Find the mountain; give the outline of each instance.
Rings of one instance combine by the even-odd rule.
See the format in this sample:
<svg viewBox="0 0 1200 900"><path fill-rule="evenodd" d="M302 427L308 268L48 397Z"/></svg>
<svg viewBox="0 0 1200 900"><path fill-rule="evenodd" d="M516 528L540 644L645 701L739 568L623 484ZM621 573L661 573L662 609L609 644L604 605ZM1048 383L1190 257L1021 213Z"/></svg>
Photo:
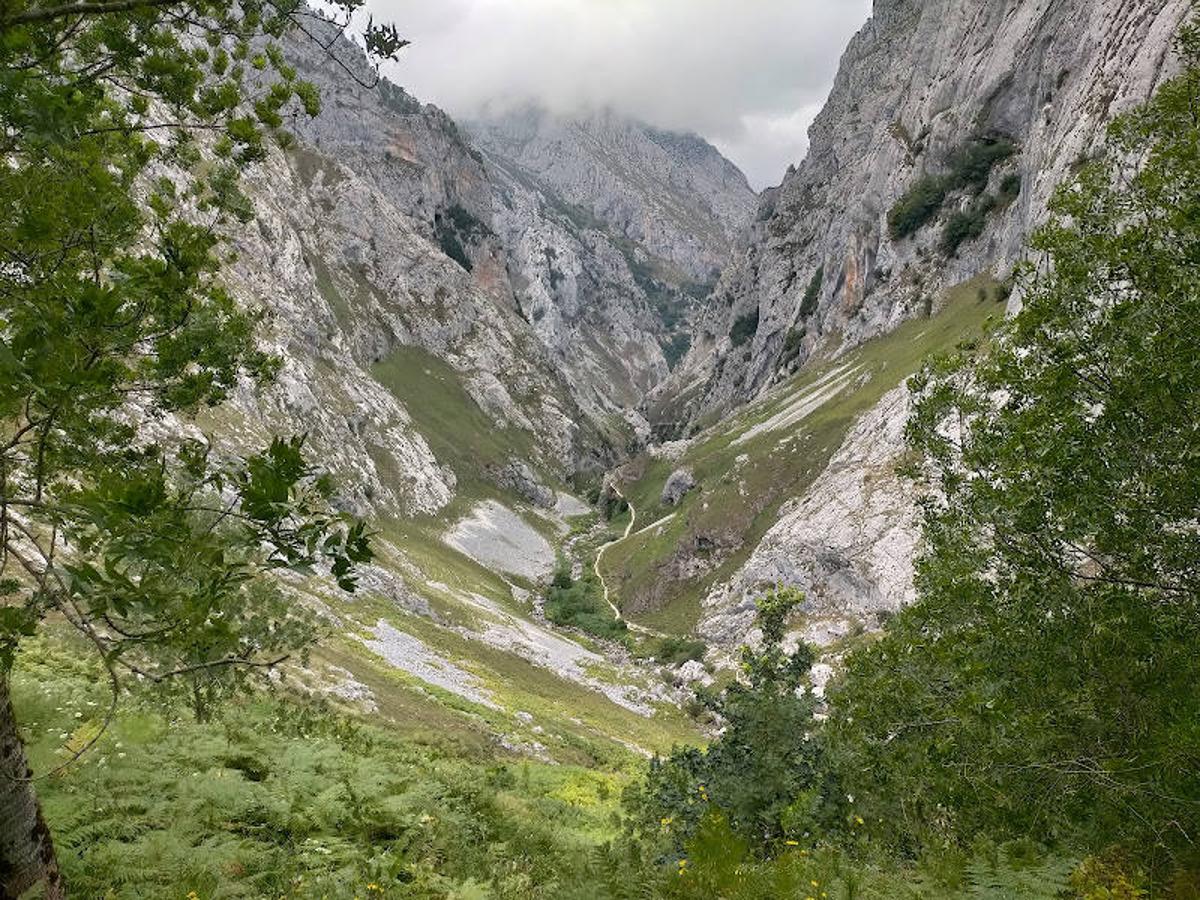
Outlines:
<svg viewBox="0 0 1200 900"><path fill-rule="evenodd" d="M716 235L734 235L755 200L741 173L700 140L605 116L605 128L630 140L604 152L611 163L622 152L624 175L610 171L604 205L585 203L568 186L481 145L445 113L372 76L357 48L342 40L325 49L294 33L282 45L290 66L321 89L322 114L289 123L298 139L286 149L274 148L242 185L257 210L254 224L233 234L224 281L243 302L264 312L264 338L283 366L274 385L239 388L232 402L177 427L220 434L240 450L256 450L274 434L306 433L310 453L334 474L340 506L369 519L378 557L363 573L362 590L350 600L317 575L287 580L297 600L321 610L333 626L310 678L311 686L395 718L395 711L430 706L473 734L546 759L589 759L696 739L697 726L680 711L687 694L678 679L621 647L553 626L542 609L542 593L560 552L582 567L596 547L616 535L581 495L649 436L636 406L669 373L663 350L684 325L676 310L702 296L700 285L730 255ZM709 185L704 205L652 207L652 175L664 184ZM596 168L597 148L581 140L557 154L561 172ZM617 209L637 210L651 236L637 234L633 219L605 218ZM669 217L674 250L660 244Z"/></svg>
<svg viewBox="0 0 1200 900"><path fill-rule="evenodd" d="M1020 302L1008 280L1028 237L1045 216L1051 192L1098 149L1113 117L1146 99L1172 70L1171 41L1191 5L1183 0L1015 0L1011 2L876 0L873 16L846 50L830 98L811 128L809 155L763 196L747 240L698 316L690 354L645 407L658 435L685 437L627 466L625 488L653 516L672 513L670 526L605 557L641 620L697 632L714 644L735 648L752 628L755 596L776 583L796 585L810 597L796 628L826 646L863 627L878 627L881 618L912 598L912 560L919 544L913 486L899 477L907 399L901 385L916 363L904 341L928 351L951 348L985 317ZM675 508L662 503L659 495L679 468L691 472L697 484ZM971 324L966 331L937 334L948 320Z"/></svg>
<svg viewBox="0 0 1200 900"><path fill-rule="evenodd" d="M525 108L466 124L469 135L482 152L493 185L492 222L508 252L517 305L573 384L594 387L594 395L581 401L596 411L636 408L687 349L692 315L732 256L734 244L750 219L756 199L743 174L711 145L694 135L663 131L608 111L570 117L554 115L536 107Z"/></svg>
<svg viewBox="0 0 1200 900"><path fill-rule="evenodd" d="M687 363L660 395L657 417L669 426L742 403L812 358L886 332L922 313L940 290L988 270L1005 278L1034 226L1044 217L1050 192L1099 146L1111 118L1146 98L1168 70L1171 38L1191 5L1185 0L1008 0L1002 3L973 0L876 0L872 17L846 49L830 97L810 130L810 151L777 188L764 192L744 253L726 272L698 323Z"/></svg>
<svg viewBox="0 0 1200 900"><path fill-rule="evenodd" d="M467 124L470 133L489 156L517 169L566 202L588 209L609 234L639 246L645 254L699 284L714 280L730 260L732 247L753 215L756 198L743 173L708 142L693 134L664 131L606 110L572 116L556 115L536 106L528 106Z"/></svg>

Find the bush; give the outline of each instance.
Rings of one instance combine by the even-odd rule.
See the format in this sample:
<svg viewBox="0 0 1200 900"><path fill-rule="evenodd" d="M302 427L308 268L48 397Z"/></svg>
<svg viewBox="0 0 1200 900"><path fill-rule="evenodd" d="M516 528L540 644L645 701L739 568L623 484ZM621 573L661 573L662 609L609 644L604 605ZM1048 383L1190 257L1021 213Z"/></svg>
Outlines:
<svg viewBox="0 0 1200 900"><path fill-rule="evenodd" d="M473 264L467 252L466 247L492 234L489 228L480 220L459 204L454 204L444 213L435 213L434 233L439 246L445 254L468 272L473 269Z"/></svg>
<svg viewBox="0 0 1200 900"><path fill-rule="evenodd" d="M723 733L705 749L679 748L666 759L653 759L646 782L630 791L625 801L634 829L668 839L678 852L698 834L706 817L718 811L738 837L757 846L768 845L788 834L808 831L821 811L812 788L818 778L820 753L817 743L809 739L814 726L812 697L797 692L814 659L811 649L802 644L790 658L781 648L788 617L804 597L796 591L782 588L759 598L758 623L763 632L762 650L742 649L741 668L746 683L736 682L718 695L706 697L708 708L726 724Z"/></svg>
<svg viewBox="0 0 1200 900"><path fill-rule="evenodd" d="M651 639L643 643L637 651L637 657L644 659L654 658L664 665L677 666L689 661L702 661L707 651L707 645L702 641L676 636Z"/></svg>
<svg viewBox="0 0 1200 900"><path fill-rule="evenodd" d="M753 337L757 331L759 323L759 311L756 306L751 312L735 320L730 333L731 340L734 347L740 347Z"/></svg>
<svg viewBox="0 0 1200 900"><path fill-rule="evenodd" d="M601 638L623 642L627 639L628 628L625 622L615 618L603 599L602 587L591 570L586 569L582 578L576 581L572 578L569 565L561 558L544 602L544 613L549 621L562 626L576 628Z"/></svg>
<svg viewBox="0 0 1200 900"><path fill-rule="evenodd" d="M889 234L893 240L900 240L914 234L937 215L949 190L949 183L946 178L937 176L924 176L905 192L891 209L888 216Z"/></svg>
<svg viewBox="0 0 1200 900"><path fill-rule="evenodd" d="M898 200L888 213L889 233L893 240L900 240L913 235L937 216L949 194L954 191L967 190L977 195L985 191L991 173L996 166L1016 153L1016 145L1006 137L987 136L973 139L951 154L947 163L948 173L940 176L926 175L916 181Z"/></svg>
<svg viewBox="0 0 1200 900"><path fill-rule="evenodd" d="M948 256L954 255L962 244L976 239L982 235L989 214L996 205L996 200L990 195L985 195L964 210L957 212L948 220L943 233L940 250Z"/></svg>
<svg viewBox="0 0 1200 900"><path fill-rule="evenodd" d="M673 370L687 353L691 345L690 335L683 333L677 333L663 346L663 353L669 368Z"/></svg>
<svg viewBox="0 0 1200 900"><path fill-rule="evenodd" d="M809 283L800 307L799 313L802 320L810 317L817 309L823 284L824 270L823 264L817 269Z"/></svg>

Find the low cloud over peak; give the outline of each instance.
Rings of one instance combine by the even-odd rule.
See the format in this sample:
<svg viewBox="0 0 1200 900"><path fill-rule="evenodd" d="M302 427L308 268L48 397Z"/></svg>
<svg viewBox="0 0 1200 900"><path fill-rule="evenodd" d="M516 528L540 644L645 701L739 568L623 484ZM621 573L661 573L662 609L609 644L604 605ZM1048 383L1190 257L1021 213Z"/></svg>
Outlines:
<svg viewBox="0 0 1200 900"><path fill-rule="evenodd" d="M437 103L458 117L477 117L490 105L534 102L560 114L607 107L664 128L694 131L709 139L744 169L756 189L778 182L789 164L799 161L807 147L806 129L827 95L843 46L870 13L868 0L489 0L372 0L369 7L376 18L392 20L413 44L387 74L421 99Z"/></svg>

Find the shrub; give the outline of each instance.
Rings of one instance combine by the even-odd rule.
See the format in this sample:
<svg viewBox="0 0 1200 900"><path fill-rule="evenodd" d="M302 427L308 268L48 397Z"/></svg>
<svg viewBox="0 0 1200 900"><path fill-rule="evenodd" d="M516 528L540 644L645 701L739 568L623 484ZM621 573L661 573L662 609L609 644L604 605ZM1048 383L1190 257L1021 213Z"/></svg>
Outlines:
<svg viewBox="0 0 1200 900"><path fill-rule="evenodd" d="M467 252L466 247L492 234L489 228L480 220L459 204L454 204L444 213L435 213L434 234L439 246L445 254L468 272L473 269L473 264Z"/></svg>
<svg viewBox="0 0 1200 900"><path fill-rule="evenodd" d="M691 345L690 335L683 333L677 333L664 345L663 352L669 368L674 369L687 353Z"/></svg>
<svg viewBox="0 0 1200 900"><path fill-rule="evenodd" d="M888 216L889 234L893 240L900 240L914 234L937 215L949 190L949 183L946 178L938 176L924 176L905 192L891 209Z"/></svg>
<svg viewBox="0 0 1200 900"><path fill-rule="evenodd" d="M1001 182L999 188L999 202L1002 207L1006 207L1010 205L1019 197L1022 187L1022 180L1020 175L1014 172L1004 177Z"/></svg>
<svg viewBox="0 0 1200 900"><path fill-rule="evenodd" d="M947 161L948 173L944 175L926 175L916 181L898 200L888 213L889 233L893 240L900 240L914 234L937 216L949 194L954 191L967 190L977 195L984 192L993 168L1016 153L1016 145L1006 137L987 136L972 139L951 154Z"/></svg>
<svg viewBox="0 0 1200 900"><path fill-rule="evenodd" d="M962 243L974 240L982 235L989 214L996 205L996 199L990 195L985 195L964 210L957 212L948 220L943 233L941 244L942 252L949 256L954 255Z"/></svg>
<svg viewBox="0 0 1200 900"><path fill-rule="evenodd" d="M730 333L730 337L734 347L740 347L753 337L757 331L759 323L759 311L757 307L735 320Z"/></svg>
<svg viewBox="0 0 1200 900"><path fill-rule="evenodd" d="M786 335L781 356L781 362L786 365L796 358L799 354L803 340L807 332L805 327L798 328L790 328Z"/></svg>
<svg viewBox="0 0 1200 900"><path fill-rule="evenodd" d="M638 657L645 659L653 658L666 665L677 666L689 661L701 661L707 652L707 646L703 641L677 636L669 636L660 638L654 638L643 643L637 653Z"/></svg>
<svg viewBox="0 0 1200 900"><path fill-rule="evenodd" d="M575 628L608 640L624 641L628 634L628 627L624 621L614 618L603 599L601 586L593 573L586 568L582 578L575 582L565 561L561 559L545 598L544 611L547 619L556 624Z"/></svg>
<svg viewBox="0 0 1200 900"><path fill-rule="evenodd" d="M634 828L671 840L678 851L698 834L706 817L718 809L738 838L767 845L788 833L803 834L819 812L809 791L817 780L820 749L809 737L813 727L813 699L797 692L814 659L812 650L802 643L792 657L781 649L787 620L804 596L791 589L777 589L758 599L758 623L764 633L761 650L742 649L741 668L746 683L736 682L717 695L706 697L709 708L726 724L722 735L703 750L682 747L665 759L653 759L646 782L628 793L625 801Z"/></svg>
<svg viewBox="0 0 1200 900"><path fill-rule="evenodd" d="M823 264L815 272L806 289L799 312L801 319L807 319L816 311L823 285L824 269Z"/></svg>

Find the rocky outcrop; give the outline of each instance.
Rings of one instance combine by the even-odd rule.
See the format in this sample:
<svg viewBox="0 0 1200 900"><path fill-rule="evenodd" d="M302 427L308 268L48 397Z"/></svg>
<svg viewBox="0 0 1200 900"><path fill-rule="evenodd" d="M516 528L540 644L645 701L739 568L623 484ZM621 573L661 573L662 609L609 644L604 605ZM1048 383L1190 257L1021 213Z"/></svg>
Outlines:
<svg viewBox="0 0 1200 900"><path fill-rule="evenodd" d="M483 153L493 190L491 214L493 226L507 252L515 303L577 390L577 399L599 416L638 406L688 348L691 316L732 254L735 241L750 219L756 197L740 171L713 147L694 135L664 132L610 112L572 118L556 116L535 108L527 108L466 126Z"/></svg>
<svg viewBox="0 0 1200 900"><path fill-rule="evenodd" d="M536 107L525 107L493 118L472 123L467 127L487 154L509 162L564 201L582 209L614 237L628 241L643 251L646 259L665 262L696 283L712 282L730 259L732 247L752 217L756 196L742 172L706 141L695 135L660 130L607 110L571 117L558 116Z"/></svg>
<svg viewBox="0 0 1200 900"><path fill-rule="evenodd" d="M696 327L689 358L656 404L663 418L684 422L740 403L817 353L852 346L924 311L941 288L990 269L1003 277L1022 251L1026 237L1043 217L1052 190L1098 147L1113 116L1145 99L1169 69L1172 37L1191 5L1190 0L876 0L872 17L846 50L829 101L811 128L809 156L776 188L765 192L743 254L725 274ZM926 176L937 179L933 215L899 223L888 213ZM951 218L957 234L946 235Z"/></svg>
<svg viewBox="0 0 1200 900"><path fill-rule="evenodd" d="M673 471L666 481L662 490L660 499L663 504L669 506L676 506L683 498L689 492L694 488L696 483L693 472L687 468L681 468Z"/></svg>
<svg viewBox="0 0 1200 900"><path fill-rule="evenodd" d="M824 644L858 626L875 626L881 617L914 600L913 570L918 534L916 487L896 472L905 449L904 430L910 407L908 389L899 386L856 422L828 466L804 494L787 504L749 558L731 579L715 586L705 598L699 631L704 639L717 646L734 647L743 642L754 627L755 599L764 591L781 584L800 588L807 597L802 611L810 622L807 639Z"/></svg>
<svg viewBox="0 0 1200 900"><path fill-rule="evenodd" d="M262 393L245 390L211 427L238 434L248 447L275 432L306 431L318 455L338 476L343 504L361 514L391 516L437 512L453 498L464 474L436 424L515 436L489 459L468 460L470 473L539 506L554 506L552 487L575 471L606 468L649 434L645 421L631 409L669 371L661 347L665 325L631 269L631 256L605 228L575 221L565 201L483 155L448 116L385 80L375 83L358 48L342 40L326 49L295 32L282 43L289 62L321 90L322 114L290 123L299 139L287 152L277 150L249 175L246 186L258 213L255 225L235 237L236 260L225 276L239 296L268 312L267 339L284 364L278 384ZM415 373L428 385L464 392L483 420L455 422L423 388L403 383ZM632 207L646 203L640 179L625 186ZM721 218L694 222L702 244ZM384 378L397 355L406 357L408 368ZM610 180L608 197L617 204L623 186ZM731 202L713 204L732 217ZM738 196L749 206L744 180ZM419 363L425 353L436 371Z"/></svg>

